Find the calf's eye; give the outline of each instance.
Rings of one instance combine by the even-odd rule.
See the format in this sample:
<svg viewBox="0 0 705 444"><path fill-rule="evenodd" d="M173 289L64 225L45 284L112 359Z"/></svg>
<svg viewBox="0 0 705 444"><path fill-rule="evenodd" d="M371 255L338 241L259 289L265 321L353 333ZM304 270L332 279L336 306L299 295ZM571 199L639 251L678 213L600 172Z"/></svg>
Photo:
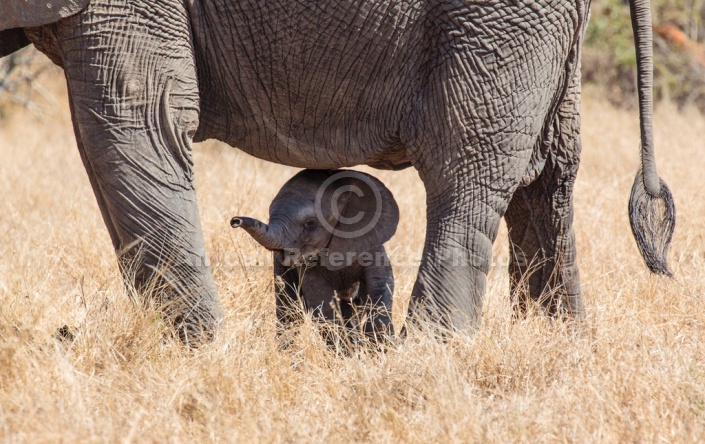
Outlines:
<svg viewBox="0 0 705 444"><path fill-rule="evenodd" d="M317 222L315 218L308 218L304 224L304 229L307 231L312 231L316 229L317 227Z"/></svg>

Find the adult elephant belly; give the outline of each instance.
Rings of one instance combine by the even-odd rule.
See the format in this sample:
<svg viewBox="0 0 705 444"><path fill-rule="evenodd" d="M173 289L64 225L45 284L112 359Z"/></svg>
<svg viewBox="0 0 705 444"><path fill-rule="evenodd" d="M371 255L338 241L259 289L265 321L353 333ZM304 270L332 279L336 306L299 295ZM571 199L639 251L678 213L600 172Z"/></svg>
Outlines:
<svg viewBox="0 0 705 444"><path fill-rule="evenodd" d="M263 159L300 167L330 168L360 164L404 165L407 160L417 169L427 191L427 224L424 251L410 306L410 315L426 313L431 318L460 329L474 328L479 320L492 251L500 221L519 185L527 185L542 172L552 152L577 166L578 105L579 77L574 76L579 62L578 50L587 17L587 4L560 0L518 1L377 1L341 1L321 9L316 2L301 1L278 10L280 2L209 2L205 9L219 5L223 11L208 11L210 37L200 38L197 26L195 42L207 56L198 58L202 109L198 137L216 137ZM570 196L543 199L555 207L545 223L560 219L557 230L544 229L560 247L555 251L573 257ZM580 301L576 268L565 272L572 301ZM532 258L538 235L514 241ZM573 166L557 181L571 191ZM515 204L512 212L519 220L534 208ZM515 224L515 238L529 224ZM572 313L580 313L571 301Z"/></svg>
<svg viewBox="0 0 705 444"><path fill-rule="evenodd" d="M412 43L420 41L423 4L411 2L381 2L347 1L321 6L320 2L257 2L221 1L202 4L208 27L195 27L196 43L201 44L198 61L201 91L201 126L195 139L217 138L260 158L288 165L306 168L334 168L365 164L387 169L403 168L410 165L399 133L402 116L409 107L418 68L412 61L422 48Z"/></svg>

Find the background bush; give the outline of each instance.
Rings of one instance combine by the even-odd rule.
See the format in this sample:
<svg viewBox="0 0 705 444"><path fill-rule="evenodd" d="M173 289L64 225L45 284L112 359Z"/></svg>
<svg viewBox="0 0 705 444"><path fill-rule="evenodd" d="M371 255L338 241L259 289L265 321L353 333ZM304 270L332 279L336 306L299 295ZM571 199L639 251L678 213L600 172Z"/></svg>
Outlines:
<svg viewBox="0 0 705 444"><path fill-rule="evenodd" d="M655 79L654 90L656 100L672 100L680 106L693 105L705 112L705 53L702 46L705 39L705 0L651 0L654 28L654 63ZM621 106L636 106L636 63L628 2L621 0L592 0L591 16L585 39L582 71L584 84L598 84L608 92L607 96L612 103Z"/></svg>

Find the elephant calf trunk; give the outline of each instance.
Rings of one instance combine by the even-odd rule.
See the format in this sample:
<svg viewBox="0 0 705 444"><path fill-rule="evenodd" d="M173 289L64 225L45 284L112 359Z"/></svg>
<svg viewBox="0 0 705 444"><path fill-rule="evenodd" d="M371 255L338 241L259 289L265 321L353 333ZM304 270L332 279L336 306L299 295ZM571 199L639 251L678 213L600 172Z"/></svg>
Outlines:
<svg viewBox="0 0 705 444"><path fill-rule="evenodd" d="M243 218L237 217L233 217L230 222L231 227L235 228L239 228L244 225L244 223Z"/></svg>
<svg viewBox="0 0 705 444"><path fill-rule="evenodd" d="M253 218L236 216L231 219L230 223L233 228L241 228L248 232L253 238L257 242L268 250L280 250L284 248L283 243L278 235L267 225Z"/></svg>

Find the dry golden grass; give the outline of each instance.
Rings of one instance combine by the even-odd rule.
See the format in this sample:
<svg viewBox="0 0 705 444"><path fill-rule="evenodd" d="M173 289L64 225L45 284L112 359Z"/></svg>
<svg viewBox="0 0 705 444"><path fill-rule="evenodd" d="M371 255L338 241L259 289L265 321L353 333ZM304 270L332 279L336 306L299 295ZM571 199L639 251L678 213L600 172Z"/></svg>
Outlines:
<svg viewBox="0 0 705 444"><path fill-rule="evenodd" d="M588 95L584 102L583 160L575 200L579 258L588 317L586 329L577 333L540 315L512 323L508 294L506 229L498 237L480 332L440 343L419 331L389 353L344 357L330 353L310 325L303 328L291 351L280 352L273 337L275 322L271 270L265 265L268 256L244 234L228 228L229 217L237 213L266 218L269 200L295 170L259 161L219 143L205 143L195 149L197 180L206 243L227 319L215 342L195 352L178 345L156 313L134 307L123 292L112 248L76 149L63 92L60 109L42 120L18 110L0 125L0 173L2 253L0 257L0 438L8 442L107 441L345 442L350 441L379 442L623 442L632 441L699 442L705 441L705 256L704 204L702 175L704 118L694 113L680 114L665 106L656 112L656 135L659 165L676 198L679 220L670 256L676 279L650 277L637 252L626 218L627 199L637 164L637 117L635 112L617 111ZM397 197L402 214L399 230L388 246L396 266L396 323L401 323L415 275L414 259L420 255L424 230L424 192L415 171L375 172ZM58 329L66 324L75 335L74 342L54 339Z"/></svg>

